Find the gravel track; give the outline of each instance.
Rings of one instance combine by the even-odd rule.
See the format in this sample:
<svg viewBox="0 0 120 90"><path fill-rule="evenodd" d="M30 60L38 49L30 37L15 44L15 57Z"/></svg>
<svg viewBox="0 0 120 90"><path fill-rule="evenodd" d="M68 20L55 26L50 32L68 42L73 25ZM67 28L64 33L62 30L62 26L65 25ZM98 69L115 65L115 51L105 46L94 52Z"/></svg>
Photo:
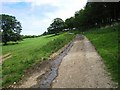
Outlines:
<svg viewBox="0 0 120 90"><path fill-rule="evenodd" d="M34 66L35 67L27 71L27 73L24 77L18 84L10 86L10 87L17 88L116 88L116 83L112 81L110 75L107 71L102 59L95 49L93 45L91 43L85 36L81 35L77 35L76 38L67 45L61 49L57 52L52 55L51 60L49 60Z"/></svg>
<svg viewBox="0 0 120 90"><path fill-rule="evenodd" d="M82 36L78 36L78 39L75 40L73 46L66 56L64 57L60 66L59 67L58 71L58 75L55 80L54 80L52 84L52 88L114 88L114 83L115 82L111 81L111 78L107 72L106 72L104 63L103 63L102 59L97 52L94 47L86 37L81 35Z"/></svg>

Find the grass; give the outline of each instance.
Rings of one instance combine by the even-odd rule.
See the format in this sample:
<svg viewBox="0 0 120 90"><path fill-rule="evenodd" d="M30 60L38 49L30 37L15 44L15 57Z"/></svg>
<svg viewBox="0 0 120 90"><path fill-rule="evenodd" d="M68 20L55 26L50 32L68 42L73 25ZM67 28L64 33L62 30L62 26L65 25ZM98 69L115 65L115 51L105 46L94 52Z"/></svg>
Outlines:
<svg viewBox="0 0 120 90"><path fill-rule="evenodd" d="M2 72L3 82L2 81L3 87L5 87L9 85L15 83L13 82L18 82L24 74L24 71L29 68L33 65L39 62L44 59L45 60L47 60L50 55L54 52L55 52L66 44L71 40L73 39L75 35L71 35L68 33L64 33L56 36L52 35L44 36L36 38L26 39L18 44L12 45L3 46L2 48L3 52L3 56L4 55L8 53L11 53L12 57L4 61L3 65L2 66L2 70L3 68Z"/></svg>
<svg viewBox="0 0 120 90"><path fill-rule="evenodd" d="M85 34L87 37L93 44L96 48L98 52L101 56L102 57L105 64L107 68L108 72L110 72L113 80L117 82L118 80L118 31L120 28L120 24L116 26L115 26L102 29L92 29L86 32L85 33Z"/></svg>

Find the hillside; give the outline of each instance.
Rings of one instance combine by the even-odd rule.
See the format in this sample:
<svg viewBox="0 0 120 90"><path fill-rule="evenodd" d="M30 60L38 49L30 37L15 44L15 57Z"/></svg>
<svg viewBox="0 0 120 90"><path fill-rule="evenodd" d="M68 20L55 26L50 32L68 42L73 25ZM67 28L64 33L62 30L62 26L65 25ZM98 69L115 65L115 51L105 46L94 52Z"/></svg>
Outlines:
<svg viewBox="0 0 120 90"><path fill-rule="evenodd" d="M59 35L48 35L36 38L25 39L17 44L12 43L14 42L7 43L10 45L4 46L2 47L3 55L4 59L3 57L2 70L3 86L7 86L14 83L14 82L18 82L25 73L26 70L32 66L36 64L45 60L48 60L49 56L53 53L57 51L57 50L61 48L70 41L74 38L74 34L72 35L68 33L62 33Z"/></svg>
<svg viewBox="0 0 120 90"><path fill-rule="evenodd" d="M117 82L118 80L118 72L119 74L118 69L118 53L119 55L118 50L118 38L119 40L118 36L118 32L120 28L120 24L113 26L110 27L109 25L108 27L99 29L99 28L92 29L88 31L85 32L85 34L87 37L92 43L96 48L96 49L100 55L101 55L106 66L108 71L110 72L113 79L113 80Z"/></svg>

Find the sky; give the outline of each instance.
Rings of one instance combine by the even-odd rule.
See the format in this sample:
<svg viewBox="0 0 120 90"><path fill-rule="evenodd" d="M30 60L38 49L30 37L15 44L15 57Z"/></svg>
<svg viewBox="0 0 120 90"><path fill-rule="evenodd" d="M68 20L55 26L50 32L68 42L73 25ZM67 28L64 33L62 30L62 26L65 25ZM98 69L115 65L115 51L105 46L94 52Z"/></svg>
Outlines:
<svg viewBox="0 0 120 90"><path fill-rule="evenodd" d="M69 17L74 16L74 13L79 10L82 9L86 5L87 1L88 0L0 0L0 4L3 4L1 5L0 6L0 14L6 14L10 15L15 16L18 21L20 21L20 22L22 26L22 30L21 34L24 35L39 35L46 31L47 31L47 29L55 18L62 18L64 20Z"/></svg>

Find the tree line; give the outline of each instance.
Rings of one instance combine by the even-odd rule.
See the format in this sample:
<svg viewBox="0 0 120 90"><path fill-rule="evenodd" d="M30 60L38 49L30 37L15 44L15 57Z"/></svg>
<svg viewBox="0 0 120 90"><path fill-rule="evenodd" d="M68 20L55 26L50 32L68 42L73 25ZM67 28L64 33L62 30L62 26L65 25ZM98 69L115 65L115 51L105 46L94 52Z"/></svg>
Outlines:
<svg viewBox="0 0 120 90"><path fill-rule="evenodd" d="M94 27L99 27L104 26L110 24L112 24L114 22L119 22L120 20L120 2L87 2L87 3L84 8L78 11L76 11L73 17L71 17L67 18L64 22L61 18L55 18L47 29L48 30L44 32L43 35L50 34L58 34L60 32L72 30L78 29L76 30L84 31ZM0 41L4 43L6 46L7 42L12 41L16 42L17 41L22 40L22 38L27 38L40 37L38 36L28 36L20 35L22 28L21 24L16 18L16 17L9 15L1 14L0 17Z"/></svg>
<svg viewBox="0 0 120 90"><path fill-rule="evenodd" d="M64 21L60 18L55 18L48 28L47 27L47 32L43 33L46 34L56 34L62 31L71 30L76 29L82 31L88 30L89 28L98 27L104 26L106 25L110 25L114 22L119 22L120 20L120 2L87 2L86 6L82 9L78 11L76 11L73 17L68 18Z"/></svg>

